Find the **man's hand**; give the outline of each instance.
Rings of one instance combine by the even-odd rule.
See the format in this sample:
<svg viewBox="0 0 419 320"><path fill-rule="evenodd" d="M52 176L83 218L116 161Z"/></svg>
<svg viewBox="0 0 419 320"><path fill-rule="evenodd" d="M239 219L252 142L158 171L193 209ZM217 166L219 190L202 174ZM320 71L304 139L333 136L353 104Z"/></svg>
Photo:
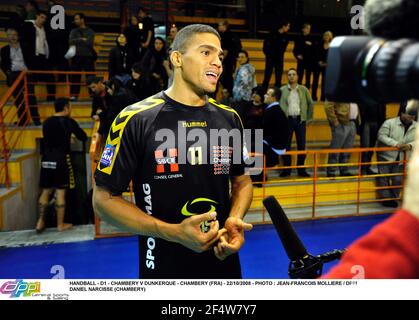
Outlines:
<svg viewBox="0 0 419 320"><path fill-rule="evenodd" d="M416 130L415 146L408 164L407 181L404 192L403 199L403 209L414 215L419 219L419 148L417 147L417 143L419 143L419 130Z"/></svg>
<svg viewBox="0 0 419 320"><path fill-rule="evenodd" d="M411 150L411 145L409 144L397 144L396 146L399 150L403 151L407 151Z"/></svg>
<svg viewBox="0 0 419 320"><path fill-rule="evenodd" d="M182 221L179 226L180 230L177 236L176 242L181 244L186 247L196 252L203 252L209 249L220 237L224 232L219 232L219 223L217 220L213 221L216 217L216 212L209 212L204 214L192 216ZM205 233L201 231L201 224L206 222L210 222L210 227L209 231Z"/></svg>
<svg viewBox="0 0 419 320"><path fill-rule="evenodd" d="M301 55L297 55L297 59L299 60L303 60L303 56Z"/></svg>
<svg viewBox="0 0 419 320"><path fill-rule="evenodd" d="M230 217L226 220L224 228L220 230L220 240L214 248L214 253L218 259L223 260L230 255L234 253L238 252L245 242L244 237L244 231L248 231L252 229L252 225L244 222L242 219L234 217Z"/></svg>

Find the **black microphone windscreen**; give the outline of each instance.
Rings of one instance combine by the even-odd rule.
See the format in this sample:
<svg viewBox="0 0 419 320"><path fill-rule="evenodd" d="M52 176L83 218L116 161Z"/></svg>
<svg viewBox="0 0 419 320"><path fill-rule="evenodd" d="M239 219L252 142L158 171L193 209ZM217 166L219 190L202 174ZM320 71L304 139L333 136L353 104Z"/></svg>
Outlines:
<svg viewBox="0 0 419 320"><path fill-rule="evenodd" d="M286 252L291 261L295 261L300 260L307 255L307 251L300 239L296 233L288 218L280 205L277 200L273 196L269 196L262 201L269 214L277 232L280 238Z"/></svg>
<svg viewBox="0 0 419 320"><path fill-rule="evenodd" d="M370 34L377 37L382 37L391 39L410 38L414 38L419 39L419 0L367 0L365 4L365 23L366 31Z"/></svg>

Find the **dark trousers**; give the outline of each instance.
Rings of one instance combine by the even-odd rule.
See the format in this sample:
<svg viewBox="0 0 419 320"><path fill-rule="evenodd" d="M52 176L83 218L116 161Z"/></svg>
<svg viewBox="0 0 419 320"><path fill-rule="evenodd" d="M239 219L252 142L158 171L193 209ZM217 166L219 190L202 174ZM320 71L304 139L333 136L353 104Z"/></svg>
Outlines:
<svg viewBox="0 0 419 320"><path fill-rule="evenodd" d="M291 150L291 148L293 133L295 132L297 144L297 150L305 150L306 146L306 122L301 120L300 116L297 117L289 117L290 134L287 147L287 151ZM306 155L298 155L297 166L303 166L305 162ZM284 166L291 166L291 156L283 156ZM299 169L299 171L306 170L303 168ZM289 168L288 171L292 171Z"/></svg>
<svg viewBox="0 0 419 320"><path fill-rule="evenodd" d="M277 59L270 57L266 57L265 70L264 78L263 83L263 87L265 91L268 89L273 69L275 69L275 86L279 88L281 87L282 78L283 72L283 55L282 58L277 57Z"/></svg>
<svg viewBox="0 0 419 320"><path fill-rule="evenodd" d="M311 63L307 63L303 61L298 61L297 67L298 83L298 84L302 84L304 75L305 73L305 85L309 90L311 87L311 76L313 72L313 67Z"/></svg>
<svg viewBox="0 0 419 320"><path fill-rule="evenodd" d="M77 56L72 59L71 68L72 71L95 71L95 67L93 58L89 57L79 57ZM72 85L71 86L71 96L78 96L80 92L80 87L81 75L77 74L78 75L73 75L70 77Z"/></svg>
<svg viewBox="0 0 419 320"><path fill-rule="evenodd" d="M25 125L27 121L27 113L25 112L26 106L24 96L25 92L22 90L24 85L24 81L21 81L13 92L13 96L15 99L15 105L17 108L18 125ZM37 100L34 94L34 85L29 83L33 82L31 76L27 76L28 78L28 83L27 87L28 89L29 111L31 115L32 121L36 122L40 121L40 118L37 105ZM11 87L20 74L20 71L8 73L7 82L8 86Z"/></svg>
<svg viewBox="0 0 419 320"><path fill-rule="evenodd" d="M326 69L324 68L317 68L313 70L313 80L312 95L314 100L318 100L317 97L318 85L320 76L321 74L321 95L320 99L321 101L325 101L325 93L324 89L325 81L325 73Z"/></svg>
<svg viewBox="0 0 419 320"><path fill-rule="evenodd" d="M55 100L56 88L54 76L53 74L35 74L37 73L33 74L33 79L37 82L46 82L47 94L46 100L51 100L49 101ZM32 70L50 71L53 68L46 57L42 55L39 55L34 57Z"/></svg>
<svg viewBox="0 0 419 320"><path fill-rule="evenodd" d="M361 137L361 148L371 148L375 147L380 126L377 122L366 122L362 124ZM362 162L371 162L372 156L373 156L373 152L363 152L362 155ZM368 164L363 166L363 169L367 169L372 165Z"/></svg>

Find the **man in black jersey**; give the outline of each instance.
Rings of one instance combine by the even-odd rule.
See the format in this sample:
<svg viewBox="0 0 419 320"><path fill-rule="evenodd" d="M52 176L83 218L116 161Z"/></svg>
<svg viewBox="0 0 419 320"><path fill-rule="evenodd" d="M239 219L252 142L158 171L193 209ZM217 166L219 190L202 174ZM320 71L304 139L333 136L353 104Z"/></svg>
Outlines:
<svg viewBox="0 0 419 320"><path fill-rule="evenodd" d="M71 135L74 134L77 138L83 142L87 140L87 136L74 119L70 118L71 112L71 107L67 99L60 98L55 101L55 114L47 119L43 124L43 145L41 165L40 186L42 188L41 195L39 199L39 218L36 227L36 232L41 233L45 228L45 212L52 192L56 189L56 198L55 207L57 215L57 227L60 232L72 228L71 224L64 223L65 207L65 198L66 190L74 188L75 184L73 170L71 165L70 154Z"/></svg>
<svg viewBox="0 0 419 320"><path fill-rule="evenodd" d="M217 83L222 71L222 52L219 34L212 27L204 25L191 25L182 29L176 36L170 58L174 68L174 80L170 88L149 98L125 108L113 122L95 177L93 204L101 218L127 231L140 235L140 275L145 278L241 278L241 269L237 253L244 242L244 231L253 227L242 220L250 205L252 198L252 185L249 176L244 174L243 156L246 150L242 147L243 134L241 121L235 110L207 98L207 94L215 92ZM135 205L123 200L122 193L126 191L132 179L135 196ZM214 138L214 133L218 133L218 137ZM231 193L229 187L231 181Z"/></svg>

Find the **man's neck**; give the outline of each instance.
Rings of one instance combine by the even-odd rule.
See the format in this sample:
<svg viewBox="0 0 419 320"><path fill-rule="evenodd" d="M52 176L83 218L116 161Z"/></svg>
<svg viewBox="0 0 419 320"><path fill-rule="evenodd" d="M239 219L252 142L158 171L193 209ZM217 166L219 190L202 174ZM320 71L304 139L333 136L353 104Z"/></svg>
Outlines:
<svg viewBox="0 0 419 320"><path fill-rule="evenodd" d="M41 25L35 21L35 25L39 28L42 29L43 27L43 25Z"/></svg>
<svg viewBox="0 0 419 320"><path fill-rule="evenodd" d="M295 84L289 84L291 88L291 89L295 89L297 87L298 83L293 83Z"/></svg>
<svg viewBox="0 0 419 320"><path fill-rule="evenodd" d="M205 105L207 99L207 95L199 96L194 92L185 84L179 84L174 81L173 85L165 91L166 95L172 99L180 103L185 105L197 107L201 107Z"/></svg>
<svg viewBox="0 0 419 320"><path fill-rule="evenodd" d="M14 48L18 48L19 46L19 42L13 43L12 42L8 45L10 45L10 47Z"/></svg>

